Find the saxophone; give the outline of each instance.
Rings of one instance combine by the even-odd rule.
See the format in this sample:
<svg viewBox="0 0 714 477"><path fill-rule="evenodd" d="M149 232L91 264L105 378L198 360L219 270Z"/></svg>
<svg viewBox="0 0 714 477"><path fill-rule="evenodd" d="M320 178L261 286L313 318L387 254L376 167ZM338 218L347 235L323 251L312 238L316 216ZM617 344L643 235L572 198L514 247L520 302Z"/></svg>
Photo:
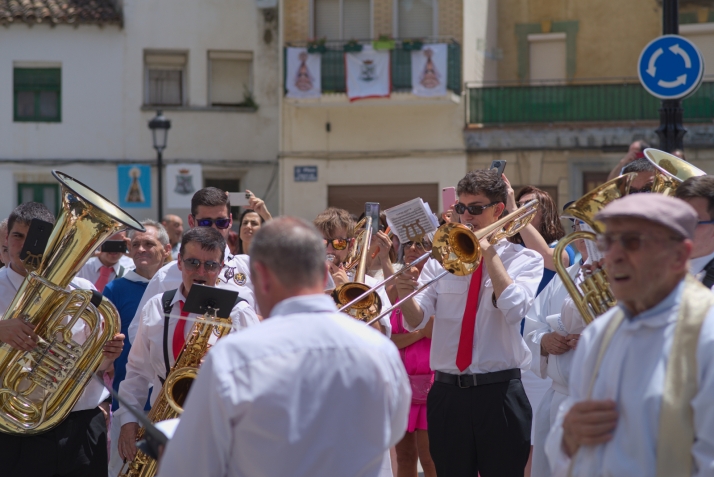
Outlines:
<svg viewBox="0 0 714 477"><path fill-rule="evenodd" d="M215 333L219 340L230 332L232 322L230 318L216 318L216 310L209 309L194 325L191 332L174 365L171 369L148 415L148 419L153 423L179 417L183 410L182 408L191 386L197 375L199 365L210 348L209 341L211 335ZM156 474L158 467L156 461L138 450L134 460L125 464L120 472L118 477L152 477ZM143 438L145 431L143 427L138 432L137 441Z"/></svg>

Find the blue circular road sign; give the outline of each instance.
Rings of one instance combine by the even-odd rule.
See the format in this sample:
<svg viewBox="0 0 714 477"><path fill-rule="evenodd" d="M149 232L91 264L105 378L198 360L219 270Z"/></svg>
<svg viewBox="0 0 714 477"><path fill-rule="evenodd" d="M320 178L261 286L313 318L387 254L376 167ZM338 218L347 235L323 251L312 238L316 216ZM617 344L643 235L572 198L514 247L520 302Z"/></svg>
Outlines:
<svg viewBox="0 0 714 477"><path fill-rule="evenodd" d="M642 85L650 94L661 99L678 99L689 95L695 91L701 83L704 71L704 65L702 57L696 46L689 40L678 35L665 35L652 40L643 50L638 61L638 74Z"/></svg>

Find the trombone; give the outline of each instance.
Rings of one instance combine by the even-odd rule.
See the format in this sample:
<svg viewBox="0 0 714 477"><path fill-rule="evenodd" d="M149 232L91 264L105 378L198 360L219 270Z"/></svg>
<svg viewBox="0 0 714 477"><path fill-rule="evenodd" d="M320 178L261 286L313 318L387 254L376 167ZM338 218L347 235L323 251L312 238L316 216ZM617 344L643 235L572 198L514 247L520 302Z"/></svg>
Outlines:
<svg viewBox="0 0 714 477"><path fill-rule="evenodd" d="M367 290L364 294L370 293L397 277L417 263L421 262L430 256L439 262L445 270L434 278L367 322L368 326L388 315L405 301L418 294L445 276L450 273L459 276L464 276L472 274L480 264L483 255L479 241L487 237L490 244L494 244L505 238L513 236L530 223L537 211L538 205L537 200L532 200L513 212L487 227L475 232L468 226L463 224L445 224L438 228L434 236L432 251L424 254L395 274Z"/></svg>

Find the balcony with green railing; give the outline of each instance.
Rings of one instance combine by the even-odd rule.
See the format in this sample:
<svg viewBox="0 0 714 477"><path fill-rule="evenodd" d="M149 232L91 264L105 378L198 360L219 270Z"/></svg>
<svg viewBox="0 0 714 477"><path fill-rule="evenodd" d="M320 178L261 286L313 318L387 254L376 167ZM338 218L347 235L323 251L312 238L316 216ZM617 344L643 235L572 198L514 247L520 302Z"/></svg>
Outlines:
<svg viewBox="0 0 714 477"><path fill-rule="evenodd" d="M349 42L341 41L328 41L320 43L321 65L321 82L323 94L336 93L346 93L345 62L345 45ZM411 53L409 43L414 43L414 39L394 39L394 48L390 50L392 92L408 92L412 90L411 71ZM447 61L447 89L456 94L460 94L462 90L461 69L461 46L453 38L432 38L425 40L417 40L424 45L436 43L447 43L448 56ZM288 43L287 47L310 47L310 43L306 42ZM369 44L372 40L356 40L362 44ZM310 52L316 52L317 48L313 45Z"/></svg>
<svg viewBox="0 0 714 477"><path fill-rule="evenodd" d="M467 121L469 125L509 125L541 123L601 122L657 121L659 117L660 100L650 95L633 77L618 81L598 80L571 82L567 84L521 85L510 85L504 84L480 86L467 84ZM684 120L690 122L711 122L714 117L714 78L706 78L698 90L691 96L683 101Z"/></svg>

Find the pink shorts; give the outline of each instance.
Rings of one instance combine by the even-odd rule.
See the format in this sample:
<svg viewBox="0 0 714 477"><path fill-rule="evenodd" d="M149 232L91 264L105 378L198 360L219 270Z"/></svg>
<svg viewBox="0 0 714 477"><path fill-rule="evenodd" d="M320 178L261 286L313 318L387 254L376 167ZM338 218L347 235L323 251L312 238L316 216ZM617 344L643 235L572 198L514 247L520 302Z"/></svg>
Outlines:
<svg viewBox="0 0 714 477"><path fill-rule="evenodd" d="M410 412L409 415L407 432L413 432L418 429L423 430L427 430L427 417L426 404L411 404Z"/></svg>

